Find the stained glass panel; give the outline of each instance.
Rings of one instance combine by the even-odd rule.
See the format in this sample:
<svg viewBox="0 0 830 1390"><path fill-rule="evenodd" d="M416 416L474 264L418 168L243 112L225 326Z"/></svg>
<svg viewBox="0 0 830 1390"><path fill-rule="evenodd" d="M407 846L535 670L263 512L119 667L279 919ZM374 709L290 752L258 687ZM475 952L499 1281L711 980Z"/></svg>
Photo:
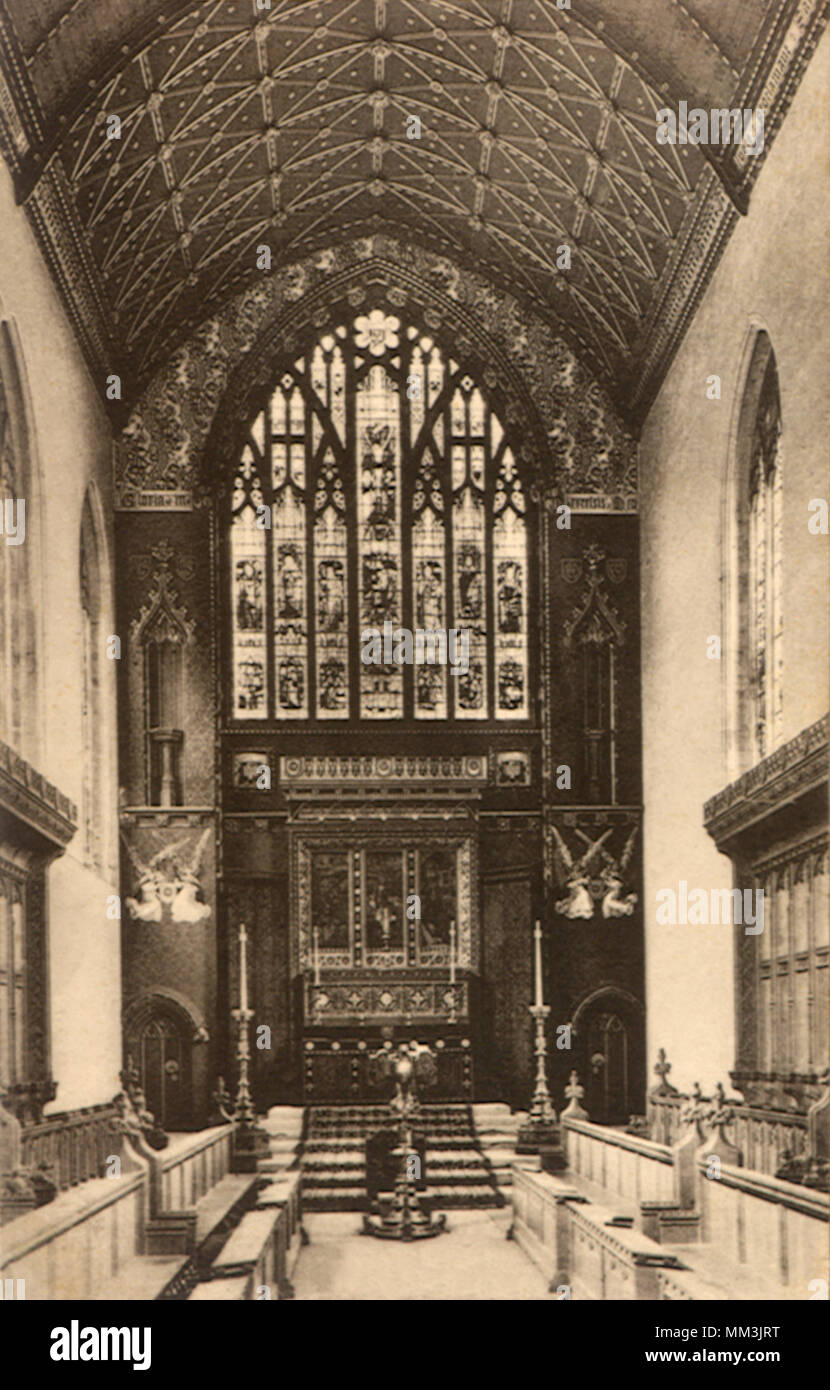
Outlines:
<svg viewBox="0 0 830 1390"><path fill-rule="evenodd" d="M339 471L331 454L327 452L318 474L315 498L314 542L314 584L316 625L317 711L320 718L346 718L349 711L348 651L347 534L344 491Z"/></svg>
<svg viewBox="0 0 830 1390"><path fill-rule="evenodd" d="M233 715L240 718L265 718L267 714L265 620L265 557L267 532L261 524L264 501L261 479L252 448L249 443L245 448L234 479L230 541L233 666Z"/></svg>
<svg viewBox="0 0 830 1390"><path fill-rule="evenodd" d="M484 455L482 446L470 441L470 379L466 377L453 394L451 402L455 627L469 632L469 657L466 670L460 670L455 679L455 716L460 719L481 719L487 716L486 533L484 494Z"/></svg>
<svg viewBox="0 0 830 1390"><path fill-rule="evenodd" d="M306 591L307 562L305 480L305 415L302 394L291 374L285 373L271 400L271 475L273 494L271 513L274 631L275 710L277 719L301 718L308 715L308 621Z"/></svg>
<svg viewBox="0 0 830 1390"><path fill-rule="evenodd" d="M440 632L447 627L445 556L444 504L439 463L432 449L427 446L417 475L413 496L412 551L412 571L414 627L424 632ZM447 666L425 658L434 656L434 651L424 643L424 661L414 666L414 693L415 716L419 718L447 718Z"/></svg>
<svg viewBox="0 0 830 1390"><path fill-rule="evenodd" d="M361 630L372 628L391 635L401 622L400 459L400 430L398 388L382 366L372 366L358 386L356 405L357 459L358 589ZM401 665L384 662L361 664L360 691L361 714L366 718L399 717L403 712L403 677Z"/></svg>
<svg viewBox="0 0 830 1390"><path fill-rule="evenodd" d="M528 712L526 575L527 568L526 531L524 517L524 496L511 449L505 448L497 478L493 508L493 575L494 589L496 717L524 718Z"/></svg>

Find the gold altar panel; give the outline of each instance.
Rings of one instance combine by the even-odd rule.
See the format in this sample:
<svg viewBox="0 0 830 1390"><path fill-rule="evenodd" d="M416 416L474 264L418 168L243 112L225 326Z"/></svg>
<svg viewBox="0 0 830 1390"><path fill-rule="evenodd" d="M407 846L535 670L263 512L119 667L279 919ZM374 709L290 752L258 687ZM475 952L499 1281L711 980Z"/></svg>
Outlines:
<svg viewBox="0 0 830 1390"><path fill-rule="evenodd" d="M397 971L428 967L449 970L451 953L451 922L455 924L454 967L460 971L478 970L478 939L475 896L475 845L471 836L445 831L419 834L409 825L398 834L344 833L342 826L332 826L330 833L295 834L292 855L292 959L295 972Z"/></svg>

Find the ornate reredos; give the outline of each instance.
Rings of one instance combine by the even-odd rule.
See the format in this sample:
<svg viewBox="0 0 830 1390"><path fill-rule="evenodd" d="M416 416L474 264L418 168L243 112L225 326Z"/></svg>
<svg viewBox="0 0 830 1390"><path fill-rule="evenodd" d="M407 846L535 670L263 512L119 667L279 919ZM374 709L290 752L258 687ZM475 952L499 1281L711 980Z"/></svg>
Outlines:
<svg viewBox="0 0 830 1390"><path fill-rule="evenodd" d="M377 303L422 323L481 381L508 428L516 433L516 448L531 483L549 505L563 500L584 511L636 511L636 443L621 423L607 395L561 338L554 337L545 323L483 277L433 253L383 234L321 252L280 269L237 297L198 328L157 373L131 414L116 450L116 503L122 510L187 509L210 502L221 462L234 457L240 432L253 417L284 360L301 352L307 334L321 332L342 313L358 313Z"/></svg>

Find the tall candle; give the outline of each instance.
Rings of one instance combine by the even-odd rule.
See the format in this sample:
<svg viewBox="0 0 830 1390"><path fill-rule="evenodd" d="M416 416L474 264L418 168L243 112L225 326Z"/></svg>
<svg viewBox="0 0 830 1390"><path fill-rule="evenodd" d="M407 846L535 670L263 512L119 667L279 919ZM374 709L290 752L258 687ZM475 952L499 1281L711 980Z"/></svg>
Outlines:
<svg viewBox="0 0 830 1390"><path fill-rule="evenodd" d="M534 967L535 989L535 1005L538 1007L543 1005L542 970L541 943L541 927L538 918L535 923L534 934Z"/></svg>
<svg viewBox="0 0 830 1390"><path fill-rule="evenodd" d="M449 964L450 968L450 984L454 986L456 978L456 928L454 918L450 924L450 944L449 948L450 952Z"/></svg>
<svg viewBox="0 0 830 1390"><path fill-rule="evenodd" d="M245 924L241 923L239 929L240 963L240 1010L245 1011L248 1007L247 962L247 936Z"/></svg>
<svg viewBox="0 0 830 1390"><path fill-rule="evenodd" d="M315 986L320 984L320 967L319 944L319 929L315 925L312 930L313 944L313 957L314 979Z"/></svg>

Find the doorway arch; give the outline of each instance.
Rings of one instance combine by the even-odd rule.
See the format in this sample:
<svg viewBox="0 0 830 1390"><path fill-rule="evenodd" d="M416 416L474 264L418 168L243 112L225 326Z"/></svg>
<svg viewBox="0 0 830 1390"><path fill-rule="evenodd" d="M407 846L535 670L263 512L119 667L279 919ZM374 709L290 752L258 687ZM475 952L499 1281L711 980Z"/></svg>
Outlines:
<svg viewBox="0 0 830 1390"><path fill-rule="evenodd" d="M627 991L605 985L583 998L572 1019L575 1067L585 1090L585 1105L591 1120L597 1124L616 1125L627 1123L633 1113L641 1109L644 1060L642 1046L642 1003Z"/></svg>

